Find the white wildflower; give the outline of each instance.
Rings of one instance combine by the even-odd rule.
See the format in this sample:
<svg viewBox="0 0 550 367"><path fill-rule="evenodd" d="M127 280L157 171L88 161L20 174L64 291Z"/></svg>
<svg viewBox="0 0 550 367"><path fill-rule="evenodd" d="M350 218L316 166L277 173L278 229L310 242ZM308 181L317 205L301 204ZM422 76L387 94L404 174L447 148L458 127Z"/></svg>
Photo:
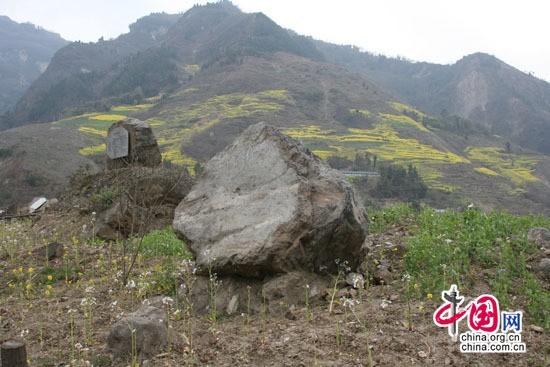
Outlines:
<svg viewBox="0 0 550 367"><path fill-rule="evenodd" d="M171 297L164 297L162 300L163 305L167 307L171 307L174 301Z"/></svg>

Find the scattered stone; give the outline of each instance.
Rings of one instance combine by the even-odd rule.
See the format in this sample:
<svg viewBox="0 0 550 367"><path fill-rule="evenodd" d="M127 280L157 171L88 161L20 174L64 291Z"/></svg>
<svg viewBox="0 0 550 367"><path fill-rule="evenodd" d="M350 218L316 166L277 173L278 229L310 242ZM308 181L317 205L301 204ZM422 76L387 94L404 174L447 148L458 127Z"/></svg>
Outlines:
<svg viewBox="0 0 550 367"><path fill-rule="evenodd" d="M356 273L348 273L346 276L346 283L356 289L364 289L365 283L364 277L360 274Z"/></svg>
<svg viewBox="0 0 550 367"><path fill-rule="evenodd" d="M381 285L386 285L390 284L400 276L389 271L387 267L382 266L378 266L376 267L375 267L372 274L373 278L374 284Z"/></svg>
<svg viewBox="0 0 550 367"><path fill-rule="evenodd" d="M111 329L107 339L108 348L114 361L126 361L130 359L132 355L132 339L134 336L137 356L139 360L148 359L158 354L167 343L168 330L167 325L166 314L164 310L151 306L147 306L124 318L116 323Z"/></svg>
<svg viewBox="0 0 550 367"><path fill-rule="evenodd" d="M291 272L295 270L337 272L335 260L348 261L349 267L356 268L363 258L362 245L366 235L367 225L362 204L356 199L351 185L344 176L333 170L296 140L284 135L279 130L260 122L249 128L231 145L207 163L203 173L192 190L177 208L173 225L176 232L189 246L196 258L199 273L205 275L209 271L222 275L230 274L258 278L271 274Z"/></svg>
<svg viewBox="0 0 550 367"><path fill-rule="evenodd" d="M102 222L98 222L94 227L94 236L95 236L106 241L115 241L121 238L121 236L119 232L115 230L109 225L105 223Z"/></svg>
<svg viewBox="0 0 550 367"><path fill-rule="evenodd" d="M350 292L350 288L346 287L341 289L340 289L337 291L335 299L349 298L351 297Z"/></svg>
<svg viewBox="0 0 550 367"><path fill-rule="evenodd" d="M541 259L537 267L537 270L541 273L542 277L547 279L550 280L550 258L544 258L542 259Z"/></svg>
<svg viewBox="0 0 550 367"><path fill-rule="evenodd" d="M79 210L79 215L88 216L87 224L90 229L90 235L108 241L113 241L133 235L143 234L155 229L165 228L172 224L175 208L190 190L195 180L183 169L169 169L162 167L151 168L147 167L129 167L114 170L108 170L85 178L73 186L62 198L58 206L62 209L69 210Z"/></svg>
<svg viewBox="0 0 550 367"><path fill-rule="evenodd" d="M290 310L290 308L284 315L286 319L291 320L296 320L297 318L297 317L294 310Z"/></svg>
<svg viewBox="0 0 550 367"><path fill-rule="evenodd" d="M128 118L114 123L108 130L106 141L106 161L108 169L122 168L131 165L138 165L150 167L154 167L160 165L162 158L156 138L150 126L147 122L132 118Z"/></svg>
<svg viewBox="0 0 550 367"><path fill-rule="evenodd" d="M194 312L198 314L208 314L211 310L210 288L216 286L215 298L216 310L233 314L250 312L260 314L264 308L271 314L284 315L288 309L296 308L296 306L305 305L306 299L306 285L309 285L308 295L310 304L323 299L325 290L330 285L330 278L313 273L305 272L294 272L268 277L264 280L231 276L218 277L215 281L205 276L197 276L191 288L188 293L183 292L179 294L180 298L179 304L192 304Z"/></svg>
<svg viewBox="0 0 550 367"><path fill-rule="evenodd" d="M35 257L40 260L46 260L50 261L56 258L61 258L64 253L64 245L56 242L52 242L52 243L42 246L36 248L32 251Z"/></svg>
<svg viewBox="0 0 550 367"><path fill-rule="evenodd" d="M421 358L427 358L428 356L428 355L424 350L423 352L422 350L418 352L418 356Z"/></svg>
<svg viewBox="0 0 550 367"><path fill-rule="evenodd" d="M550 248L550 231L548 228L540 227L535 227L531 229L530 229L528 233L528 240L531 241L535 243L537 247L542 248L540 247Z"/></svg>
<svg viewBox="0 0 550 367"><path fill-rule="evenodd" d="M236 313L239 307L239 297L236 293L230 300L226 308L226 314L230 316Z"/></svg>
<svg viewBox="0 0 550 367"><path fill-rule="evenodd" d="M38 198L34 198L29 206L28 211L31 214L36 212L37 211L46 204L47 200L46 198L42 197L36 197Z"/></svg>
<svg viewBox="0 0 550 367"><path fill-rule="evenodd" d="M538 333L544 333L545 331L545 329L537 325L530 325L530 329Z"/></svg>

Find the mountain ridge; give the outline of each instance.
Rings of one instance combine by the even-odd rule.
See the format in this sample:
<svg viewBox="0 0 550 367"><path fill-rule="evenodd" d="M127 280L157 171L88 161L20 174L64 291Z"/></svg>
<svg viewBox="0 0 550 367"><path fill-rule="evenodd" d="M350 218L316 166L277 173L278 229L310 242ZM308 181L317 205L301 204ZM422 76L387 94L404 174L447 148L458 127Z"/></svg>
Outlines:
<svg viewBox="0 0 550 367"><path fill-rule="evenodd" d="M393 59L380 55L373 55L353 47L332 45L319 41L315 42L327 60L356 71L387 89L406 102L436 116L446 113L470 120L487 129L490 133L504 136L512 142L545 154L550 154L550 145L546 142L550 141L550 83L524 73L493 56L480 52L465 56L452 65L443 65L420 62L415 63L402 59Z"/></svg>
<svg viewBox="0 0 550 367"><path fill-rule="evenodd" d="M82 137L79 153L100 162L106 130L115 121L130 115L149 121L154 130L165 161L190 167L206 161L226 146L249 125L262 121L281 128L286 133L303 141L309 149L323 158L338 156L353 160L357 153L379 157L379 162L416 166L437 197L433 202L456 206L455 196L490 206L517 210L550 208L550 203L545 202L550 186L543 171L547 165L547 158L495 134L490 127L454 114L455 110L432 114L403 98L399 94L415 93L428 96L432 87L446 98L463 78L453 81L452 66L436 66L426 63L413 64L403 60L358 54L350 47L347 54L335 45L323 46L314 40L283 29L261 13L246 14L225 2L195 7L173 19L159 14L152 26L138 33L143 17L126 37L90 44L71 44L56 55L79 53L83 61L69 65L75 73L54 78L56 71L70 70L55 62L20 103L18 111L47 121L54 120L53 127L73 127ZM136 36L142 45L127 45L110 59L99 64L87 59L86 51L96 56L107 50L117 50L115 45ZM473 79L472 111L477 107L478 78ZM480 66L467 60L458 66L481 73ZM369 76L365 69L377 71L377 77L386 82L385 86ZM421 81L399 90L394 87L406 84L411 77ZM51 108L38 113L41 106ZM46 92L37 89L44 83ZM489 58L486 63L499 62ZM356 67L344 67L344 62Z"/></svg>
<svg viewBox="0 0 550 367"><path fill-rule="evenodd" d="M29 23L17 23L6 16L0 15L0 114L12 107L23 94L26 88L31 85L47 67L53 54L60 48L68 43L56 33L50 32Z"/></svg>

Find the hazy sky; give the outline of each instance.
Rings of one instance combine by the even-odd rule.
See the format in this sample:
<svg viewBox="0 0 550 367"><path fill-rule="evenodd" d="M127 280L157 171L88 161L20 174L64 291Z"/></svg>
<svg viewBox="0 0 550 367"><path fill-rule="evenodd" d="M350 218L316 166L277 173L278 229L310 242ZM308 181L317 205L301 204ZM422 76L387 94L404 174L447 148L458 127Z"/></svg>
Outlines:
<svg viewBox="0 0 550 367"><path fill-rule="evenodd" d="M466 55L476 52L489 53L524 72L532 72L535 76L550 81L550 1L542 0L324 0L235 0L232 2L246 12L263 12L280 25L304 35L339 44L351 44L371 52L384 54L388 56L402 56L415 61L425 61L446 64L453 63ZM185 11L196 3L201 4L207 2L196 0L0 0L0 15L6 15L18 22L28 21L60 34L67 40L96 41L101 37L112 38L128 31L128 25L137 19L152 12L180 13Z"/></svg>

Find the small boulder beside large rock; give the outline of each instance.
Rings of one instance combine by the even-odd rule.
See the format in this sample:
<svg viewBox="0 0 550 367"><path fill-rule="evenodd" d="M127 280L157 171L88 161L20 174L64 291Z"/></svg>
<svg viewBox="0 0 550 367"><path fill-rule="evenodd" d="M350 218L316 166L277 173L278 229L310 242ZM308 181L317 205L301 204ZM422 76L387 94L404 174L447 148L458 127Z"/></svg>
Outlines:
<svg viewBox="0 0 550 367"><path fill-rule="evenodd" d="M108 348L114 362L120 362L130 360L133 356L139 360L149 359L160 353L167 344L168 337L167 316L165 311L159 308L152 306L148 306L140 309L134 313L122 319L113 325L107 339Z"/></svg>
<svg viewBox="0 0 550 367"><path fill-rule="evenodd" d="M550 231L548 228L540 227L535 227L531 229L530 229L528 233L528 240L534 243L537 247L542 248L550 248Z"/></svg>

